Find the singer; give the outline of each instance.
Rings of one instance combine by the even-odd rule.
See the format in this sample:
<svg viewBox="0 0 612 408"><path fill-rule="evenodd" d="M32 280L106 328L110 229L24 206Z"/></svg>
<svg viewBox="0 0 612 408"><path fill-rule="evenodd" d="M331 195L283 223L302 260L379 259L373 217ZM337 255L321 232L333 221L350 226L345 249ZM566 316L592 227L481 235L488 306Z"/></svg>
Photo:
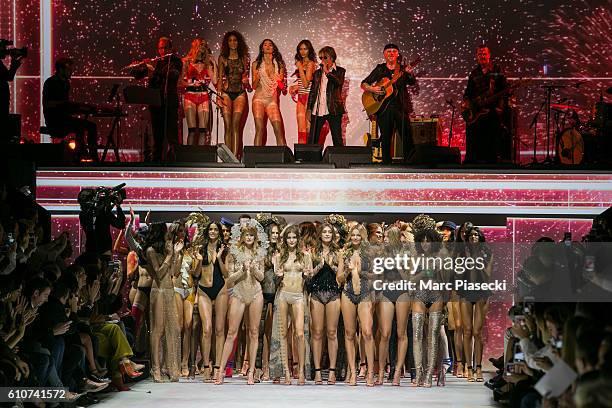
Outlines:
<svg viewBox="0 0 612 408"><path fill-rule="evenodd" d="M280 109L280 93L287 94L287 84L286 65L277 47L271 39L264 39L259 47L259 54L256 60L253 62L252 71L253 76L252 81L255 92L252 103L253 105L252 109L255 123L256 134L255 135L255 146L263 146L264 134L266 126L266 117L270 120L275 134L276 140L278 146L285 146L286 144L283 120Z"/></svg>
<svg viewBox="0 0 612 408"><path fill-rule="evenodd" d="M188 129L187 145L211 145L211 102L209 97L208 88L211 83L211 81L216 88L217 84L217 70L216 65L206 40L196 37L192 42L190 51L183 59L183 73L181 77L181 86L185 88L184 101L183 106L187 123Z"/></svg>
<svg viewBox="0 0 612 408"><path fill-rule="evenodd" d="M318 142L324 144L325 140L320 141L319 138L323 124L327 121L329 125L334 146L342 146L343 144L341 123L343 114L346 112L342 95L342 89L346 72L344 68L336 66L335 60L337 56L333 47L326 46L319 51L318 55L321 62L318 69L314 72L311 91L309 95L307 107L307 116L311 124L310 128L309 143L314 144Z"/></svg>

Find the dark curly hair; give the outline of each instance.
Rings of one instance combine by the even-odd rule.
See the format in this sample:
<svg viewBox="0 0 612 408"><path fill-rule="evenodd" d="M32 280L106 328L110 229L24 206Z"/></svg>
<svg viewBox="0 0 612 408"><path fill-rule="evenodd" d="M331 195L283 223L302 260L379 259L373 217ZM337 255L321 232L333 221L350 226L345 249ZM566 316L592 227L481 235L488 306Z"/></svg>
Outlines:
<svg viewBox="0 0 612 408"><path fill-rule="evenodd" d="M442 238L441 236L435 229L427 228L418 231L414 236L415 242L415 247L418 253L425 253L422 247L422 243L426 240L431 243L431 248L429 253L434 254L440 251L441 248Z"/></svg>
<svg viewBox="0 0 612 408"><path fill-rule="evenodd" d="M150 228L144 243L143 247L145 250L151 247L159 254L165 254L165 240L167 231L167 227L165 223L161 222L162 223L154 223L150 225Z"/></svg>
<svg viewBox="0 0 612 408"><path fill-rule="evenodd" d="M272 58L274 60L278 63L278 67L279 71L277 72L283 72L286 66L281 54L276 45L271 39L264 39L259 46L259 53L256 59L256 67L258 70L263 60L263 54L264 56L263 49L264 43L267 41L271 42L273 47Z"/></svg>
<svg viewBox="0 0 612 408"><path fill-rule="evenodd" d="M220 55L225 59L228 59L230 51L229 44L229 38L234 35L238 41L238 46L237 51L240 58L244 59L248 59L249 49L243 36L241 33L235 30L233 30L225 33L225 34L222 40L221 49Z"/></svg>

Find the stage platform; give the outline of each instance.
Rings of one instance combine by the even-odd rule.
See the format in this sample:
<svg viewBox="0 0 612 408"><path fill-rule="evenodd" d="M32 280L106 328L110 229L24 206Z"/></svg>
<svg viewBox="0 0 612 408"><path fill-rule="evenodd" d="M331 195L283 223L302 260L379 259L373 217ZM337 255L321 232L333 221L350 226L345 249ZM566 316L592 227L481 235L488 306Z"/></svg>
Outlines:
<svg viewBox="0 0 612 408"><path fill-rule="evenodd" d="M387 384L370 388L365 386L365 382L359 382L357 388L340 383L333 385L314 385L311 381L304 386L287 386L265 382L251 386L246 385L246 379L242 377L227 379L224 385L203 384L201 381L157 384L149 380L136 384L130 392L112 393L106 394L97 406L108 408L146 407L153 408L164 407L183 408L191 408L195 406L219 406L226 408L290 407L295 408L332 407L337 408L380 407L423 407L434 408L471 407L500 407L493 400L491 391L479 383L469 383L465 380L449 376L445 387L419 388L410 387L408 380L404 379L400 388Z"/></svg>
<svg viewBox="0 0 612 408"><path fill-rule="evenodd" d="M421 213L444 214L494 214L506 216L534 216L593 217L612 205L612 176L611 172L492 170L428 170L366 166L347 170L290 167L236 168L215 167L210 168L41 168L37 173L37 201L53 213L78 213L77 195L81 188L126 184L127 203L137 211L186 212L201 208L206 212L230 213L255 212L326 214L332 213L353 214L406 214Z"/></svg>

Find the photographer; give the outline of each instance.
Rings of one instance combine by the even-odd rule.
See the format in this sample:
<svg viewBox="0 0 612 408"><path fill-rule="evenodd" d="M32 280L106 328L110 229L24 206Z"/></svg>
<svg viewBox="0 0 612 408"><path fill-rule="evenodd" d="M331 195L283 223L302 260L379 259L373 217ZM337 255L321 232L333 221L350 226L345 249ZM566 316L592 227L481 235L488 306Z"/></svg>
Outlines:
<svg viewBox="0 0 612 408"><path fill-rule="evenodd" d="M10 93L9 82L12 82L15 76L17 70L21 65L22 60L27 54L27 48L18 49L12 48L9 49L8 46L12 45L12 42L4 39L0 39L0 59L2 59L2 64L0 64L0 125L4 125L8 117L10 101ZM10 61L9 68L7 68L4 62L7 56L10 56Z"/></svg>
<svg viewBox="0 0 612 408"><path fill-rule="evenodd" d="M121 230L125 227L126 218L121 208L121 204L125 196L124 184L111 189L100 187L96 190L90 189L83 189L79 194L78 201L81 207L79 218L81 226L85 232L86 240L85 246L87 252L92 252L101 255L106 261L110 260L112 245L112 238L110 230L111 226ZM112 212L116 206L116 215Z"/></svg>

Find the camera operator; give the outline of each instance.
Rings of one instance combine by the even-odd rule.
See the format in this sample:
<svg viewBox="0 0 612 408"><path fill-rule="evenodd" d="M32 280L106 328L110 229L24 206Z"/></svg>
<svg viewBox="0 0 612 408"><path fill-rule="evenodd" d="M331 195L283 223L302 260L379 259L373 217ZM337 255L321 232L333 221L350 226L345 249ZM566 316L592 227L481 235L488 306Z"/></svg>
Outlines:
<svg viewBox="0 0 612 408"><path fill-rule="evenodd" d="M85 232L86 240L85 246L87 252L93 252L102 256L108 261L111 257L112 241L110 227L112 226L121 230L125 227L125 216L121 208L121 204L125 197L125 191L122 185L110 189L101 187L95 190L91 189L83 189L79 194L78 201L81 207L79 218L81 226ZM113 208L116 208L116 214L113 213Z"/></svg>
<svg viewBox="0 0 612 408"><path fill-rule="evenodd" d="M0 59L2 59L2 64L0 64L0 125L4 125L8 119L10 102L10 93L9 82L12 82L15 76L17 70L20 66L23 58L27 56L27 48L18 49L14 48L8 48L8 46L12 45L12 41L0 39ZM9 68L7 68L4 62L7 56L10 56L10 61Z"/></svg>

